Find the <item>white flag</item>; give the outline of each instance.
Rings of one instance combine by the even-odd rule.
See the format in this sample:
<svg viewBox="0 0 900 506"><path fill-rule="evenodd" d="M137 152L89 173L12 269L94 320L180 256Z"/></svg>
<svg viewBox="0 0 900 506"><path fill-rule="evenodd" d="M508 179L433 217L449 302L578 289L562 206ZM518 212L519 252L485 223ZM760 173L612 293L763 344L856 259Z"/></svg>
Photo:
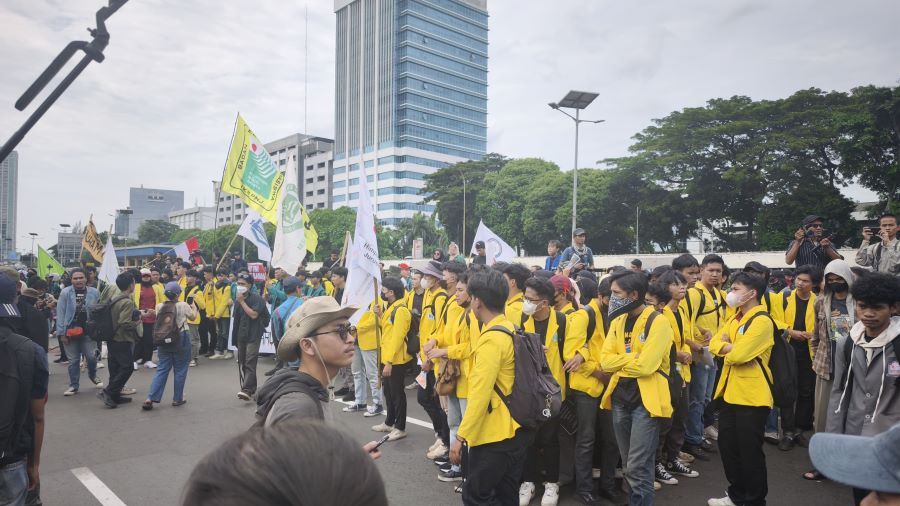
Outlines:
<svg viewBox="0 0 900 506"><path fill-rule="evenodd" d="M299 190L296 167L293 160L289 160L285 176L277 215L276 228L271 263L273 267L279 267L289 273L297 272L307 252L302 203L299 199Z"/></svg>
<svg viewBox="0 0 900 506"><path fill-rule="evenodd" d="M238 231L239 235L251 241L258 248L258 259L269 262L272 258L272 252L270 248L263 224L266 221L254 210L247 208L245 218Z"/></svg>
<svg viewBox="0 0 900 506"><path fill-rule="evenodd" d="M471 250L471 254L476 254L475 245L480 241L485 242L486 265L490 266L497 262L510 262L516 258L516 251L502 239L492 231L480 220L473 243Z"/></svg>
<svg viewBox="0 0 900 506"><path fill-rule="evenodd" d="M367 177L363 166L360 177L359 202L353 240L348 245L346 264L349 272L344 298L343 305L358 305L361 309L350 318L352 323L357 323L364 312L374 300L381 287L381 270L377 239L375 231L375 218L367 184Z"/></svg>
<svg viewBox="0 0 900 506"><path fill-rule="evenodd" d="M99 279L111 284L115 285L117 276L119 275L119 267L115 251L111 237L109 237L104 251L102 264L98 274Z"/></svg>

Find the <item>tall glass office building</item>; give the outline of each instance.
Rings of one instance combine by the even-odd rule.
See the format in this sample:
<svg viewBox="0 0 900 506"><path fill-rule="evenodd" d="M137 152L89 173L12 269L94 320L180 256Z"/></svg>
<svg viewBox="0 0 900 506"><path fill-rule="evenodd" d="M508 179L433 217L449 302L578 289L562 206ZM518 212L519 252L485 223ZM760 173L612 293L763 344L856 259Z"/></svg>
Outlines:
<svg viewBox="0 0 900 506"><path fill-rule="evenodd" d="M435 205L423 203L424 176L453 163L483 157L486 152L488 25L486 0L335 0L336 24L336 111L332 208L357 205L360 175L365 171L379 221L389 226L418 212L432 213Z"/></svg>

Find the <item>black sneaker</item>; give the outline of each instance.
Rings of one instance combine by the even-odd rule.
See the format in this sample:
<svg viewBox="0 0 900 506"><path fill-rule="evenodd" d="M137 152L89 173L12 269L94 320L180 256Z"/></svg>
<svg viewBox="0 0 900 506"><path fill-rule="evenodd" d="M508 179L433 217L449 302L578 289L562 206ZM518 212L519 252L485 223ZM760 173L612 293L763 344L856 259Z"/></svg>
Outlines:
<svg viewBox="0 0 900 506"><path fill-rule="evenodd" d="M794 436L793 440L796 445L804 448L808 448L809 444L809 438L807 437L801 432Z"/></svg>
<svg viewBox="0 0 900 506"><path fill-rule="evenodd" d="M355 393L352 391L342 397L342 401L347 402L351 402L356 400Z"/></svg>
<svg viewBox="0 0 900 506"><path fill-rule="evenodd" d="M105 391L101 390L102 391L97 392L96 397L104 402L105 406L110 409L117 408L118 405L116 403Z"/></svg>
<svg viewBox="0 0 900 506"><path fill-rule="evenodd" d="M575 499L581 504L592 506L599 506L602 504L599 499L592 494L588 493L589 494L575 494Z"/></svg>
<svg viewBox="0 0 900 506"><path fill-rule="evenodd" d="M699 473L676 459L676 460L671 461L666 464L666 470L670 473L676 475L692 478L698 477Z"/></svg>
<svg viewBox="0 0 900 506"><path fill-rule="evenodd" d="M701 443L701 448L706 452L716 452L716 445L713 443L708 439L704 438Z"/></svg>
<svg viewBox="0 0 900 506"><path fill-rule="evenodd" d="M117 399L115 399L115 403L118 404L124 404L132 402L132 398L128 397L120 397Z"/></svg>
<svg viewBox="0 0 900 506"><path fill-rule="evenodd" d="M662 463L657 463L655 467L655 481L668 485L677 485L678 481L666 468Z"/></svg>
<svg viewBox="0 0 900 506"><path fill-rule="evenodd" d="M439 466L438 467L440 471L445 473L450 471L452 469L452 465L448 462L444 463Z"/></svg>
<svg viewBox="0 0 900 506"><path fill-rule="evenodd" d="M458 482L462 481L463 477L461 471L452 471L452 470L446 473L439 473L438 480L444 482Z"/></svg>
<svg viewBox="0 0 900 506"><path fill-rule="evenodd" d="M695 457L695 459L705 461L709 461L710 459L709 455L699 446L690 444L684 444L682 451Z"/></svg>
<svg viewBox="0 0 900 506"><path fill-rule="evenodd" d="M448 464L449 462L449 457L448 455L444 455L438 457L433 461L435 465L442 466L440 465Z"/></svg>
<svg viewBox="0 0 900 506"><path fill-rule="evenodd" d="M786 435L782 437L778 445L778 449L785 452L789 451L793 449L795 445L794 437L790 435Z"/></svg>
<svg viewBox="0 0 900 506"><path fill-rule="evenodd" d="M59 364L68 364L68 359L63 357L60 357L55 360L52 362Z"/></svg>
<svg viewBox="0 0 900 506"><path fill-rule="evenodd" d="M600 488L598 492L599 496L606 499L616 506L620 506L627 505L629 501L628 497L624 493L619 490L615 489L608 489Z"/></svg>

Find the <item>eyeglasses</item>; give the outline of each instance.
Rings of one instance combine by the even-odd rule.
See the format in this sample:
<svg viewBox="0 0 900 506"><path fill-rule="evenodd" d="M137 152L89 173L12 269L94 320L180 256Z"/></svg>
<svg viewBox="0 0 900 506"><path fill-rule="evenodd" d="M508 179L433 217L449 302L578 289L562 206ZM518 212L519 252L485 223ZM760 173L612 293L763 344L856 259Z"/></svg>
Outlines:
<svg viewBox="0 0 900 506"><path fill-rule="evenodd" d="M337 333L343 342L347 342L349 337L356 334L356 327L351 324L344 324L337 327L337 329L330 331L311 334L306 337L312 337L316 336L332 334Z"/></svg>
<svg viewBox="0 0 900 506"><path fill-rule="evenodd" d="M809 228L823 228L823 224L819 223L816 223L809 225Z"/></svg>

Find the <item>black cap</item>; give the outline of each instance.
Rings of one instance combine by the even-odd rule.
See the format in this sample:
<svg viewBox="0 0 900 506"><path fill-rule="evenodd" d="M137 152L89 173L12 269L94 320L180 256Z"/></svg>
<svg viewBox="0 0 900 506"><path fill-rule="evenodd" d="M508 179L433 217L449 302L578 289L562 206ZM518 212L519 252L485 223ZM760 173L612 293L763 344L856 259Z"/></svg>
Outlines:
<svg viewBox="0 0 900 506"><path fill-rule="evenodd" d="M485 248L485 242L483 241L477 241L475 244L475 248Z"/></svg>
<svg viewBox="0 0 900 506"><path fill-rule="evenodd" d="M254 279L251 275L247 273L242 272L237 275L237 279L246 281L247 283L252 284L254 283Z"/></svg>
<svg viewBox="0 0 900 506"><path fill-rule="evenodd" d="M745 272L755 272L763 274L769 274L769 269L765 266L759 262L755 261L751 261L746 264L743 270Z"/></svg>
<svg viewBox="0 0 900 506"><path fill-rule="evenodd" d="M823 221L822 217L821 217L817 215L808 215L803 219L802 224L804 227L808 226L817 221Z"/></svg>

